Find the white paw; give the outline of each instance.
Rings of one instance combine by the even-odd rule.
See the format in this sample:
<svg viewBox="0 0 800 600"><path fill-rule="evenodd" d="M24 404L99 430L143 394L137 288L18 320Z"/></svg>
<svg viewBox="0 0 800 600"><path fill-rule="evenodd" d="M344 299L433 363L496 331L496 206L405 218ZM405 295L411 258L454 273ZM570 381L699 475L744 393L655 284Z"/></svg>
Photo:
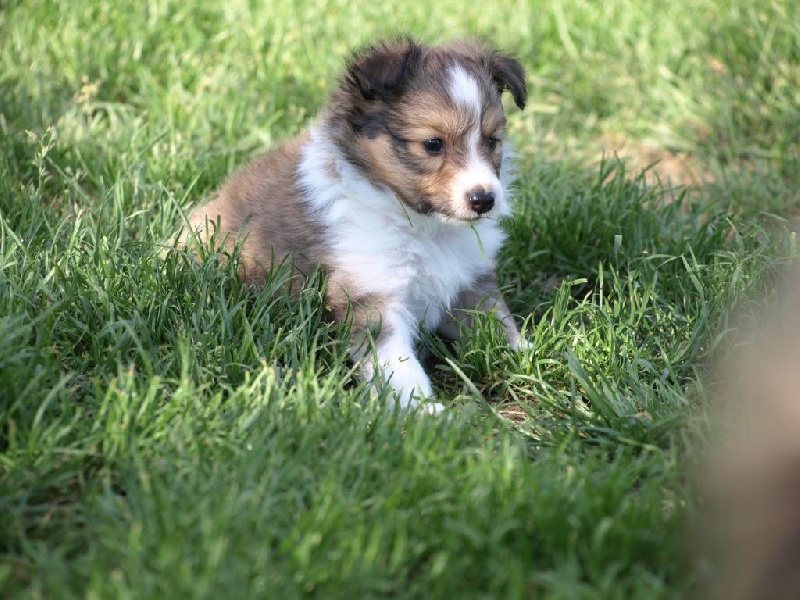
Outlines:
<svg viewBox="0 0 800 600"><path fill-rule="evenodd" d="M425 413L425 414L436 415L443 413L446 407L443 404L434 402L428 402L421 405L421 411Z"/></svg>
<svg viewBox="0 0 800 600"><path fill-rule="evenodd" d="M397 359L389 361L384 367L383 372L384 377L388 379L390 385L400 399L401 407L410 407L419 403L419 401L433 396L433 390L429 379L421 365L414 357L407 359Z"/></svg>
<svg viewBox="0 0 800 600"><path fill-rule="evenodd" d="M440 403L427 401L419 401L415 399L412 399L406 402L401 401L400 406L405 410L411 412L419 412L420 414L433 415L437 415L443 413L445 409L444 405Z"/></svg>
<svg viewBox="0 0 800 600"><path fill-rule="evenodd" d="M405 411L412 412L418 411L423 414L439 414L445 410L443 404L427 401L433 397L433 390L429 379L422 366L416 358L394 358L386 361L378 370L379 377L384 383L388 383L394 392L398 406ZM362 376L368 380L372 380L375 374L374 363L371 361L367 361L362 364Z"/></svg>
<svg viewBox="0 0 800 600"><path fill-rule="evenodd" d="M533 352L534 348L533 342L527 339L521 339L518 343L513 349L519 352L524 352L526 353Z"/></svg>

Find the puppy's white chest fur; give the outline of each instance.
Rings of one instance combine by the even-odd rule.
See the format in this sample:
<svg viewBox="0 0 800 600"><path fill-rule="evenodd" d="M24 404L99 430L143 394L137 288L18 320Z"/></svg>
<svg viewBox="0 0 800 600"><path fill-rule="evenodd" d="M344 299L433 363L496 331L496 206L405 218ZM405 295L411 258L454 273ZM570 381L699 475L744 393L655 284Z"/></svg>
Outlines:
<svg viewBox="0 0 800 600"><path fill-rule="evenodd" d="M300 181L311 209L323 225L326 247L330 253L326 258L338 273L346 278L347 287L353 295L375 295L390 303L408 325L421 322L432 329L438 325L445 311L451 307L460 290L470 287L478 276L492 271L496 254L505 237L497 221L481 219L472 227L450 222L434 216L421 215L410 209L391 191L376 187L347 162L320 130L314 130L303 153L299 169Z"/></svg>

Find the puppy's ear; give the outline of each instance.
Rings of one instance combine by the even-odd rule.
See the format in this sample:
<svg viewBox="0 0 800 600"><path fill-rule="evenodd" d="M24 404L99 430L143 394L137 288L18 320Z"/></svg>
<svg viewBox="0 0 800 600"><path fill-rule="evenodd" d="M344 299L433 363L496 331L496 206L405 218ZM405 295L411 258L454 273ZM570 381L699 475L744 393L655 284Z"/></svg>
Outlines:
<svg viewBox="0 0 800 600"><path fill-rule="evenodd" d="M500 94L506 89L510 91L515 103L520 109L524 109L527 99L527 89L525 81L525 73L523 68L519 61L512 57L495 54L490 58L490 69L493 80Z"/></svg>
<svg viewBox="0 0 800 600"><path fill-rule="evenodd" d="M346 77L346 83L366 100L384 99L397 95L402 91L404 83L417 67L421 58L422 48L408 37L395 40L384 42L371 47L353 57L348 66Z"/></svg>

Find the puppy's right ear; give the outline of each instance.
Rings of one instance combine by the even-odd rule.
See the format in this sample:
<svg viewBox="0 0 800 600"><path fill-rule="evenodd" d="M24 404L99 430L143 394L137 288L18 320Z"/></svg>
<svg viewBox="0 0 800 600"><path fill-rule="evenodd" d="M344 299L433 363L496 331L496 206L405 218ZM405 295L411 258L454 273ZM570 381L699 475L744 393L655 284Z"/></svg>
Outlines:
<svg viewBox="0 0 800 600"><path fill-rule="evenodd" d="M506 89L510 91L515 103L520 109L524 109L526 104L528 94L525 79L524 69L518 60L510 56L494 55L491 59L490 66L491 74L499 93Z"/></svg>
<svg viewBox="0 0 800 600"><path fill-rule="evenodd" d="M422 48L409 38L402 38L396 40L381 42L355 55L349 63L345 80L347 84L352 90L356 91L367 101L378 99L387 99L401 93L403 89L403 84L418 66L422 55Z"/></svg>

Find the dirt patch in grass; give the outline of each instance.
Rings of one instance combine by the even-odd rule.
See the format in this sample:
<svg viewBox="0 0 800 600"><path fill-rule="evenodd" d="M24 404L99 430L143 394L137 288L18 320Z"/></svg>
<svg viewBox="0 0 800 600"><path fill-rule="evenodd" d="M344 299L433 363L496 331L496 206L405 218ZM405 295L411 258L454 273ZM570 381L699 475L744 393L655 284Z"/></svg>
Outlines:
<svg viewBox="0 0 800 600"><path fill-rule="evenodd" d="M655 141L630 139L622 134L611 133L602 135L597 142L604 157L617 156L626 163L630 178L638 177L643 170L647 168L646 181L651 184L660 183L667 190L673 191L690 190L699 190L713 182L713 177L693 155L687 153L672 151Z"/></svg>
<svg viewBox="0 0 800 600"><path fill-rule="evenodd" d="M505 406L498 409L498 413L505 418L514 423L522 423L526 421L530 418L527 412L518 406Z"/></svg>

